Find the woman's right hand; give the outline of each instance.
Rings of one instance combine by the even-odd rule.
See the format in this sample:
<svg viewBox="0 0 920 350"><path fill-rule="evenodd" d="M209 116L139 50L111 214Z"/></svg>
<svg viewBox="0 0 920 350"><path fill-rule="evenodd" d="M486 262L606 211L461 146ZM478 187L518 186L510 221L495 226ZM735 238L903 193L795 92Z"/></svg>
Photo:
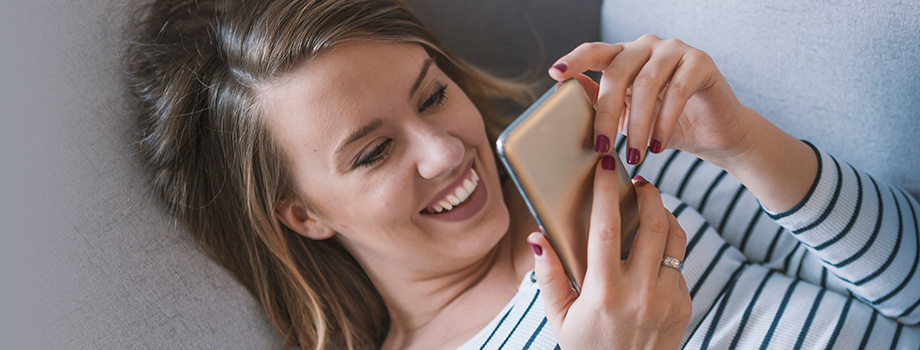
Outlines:
<svg viewBox="0 0 920 350"><path fill-rule="evenodd" d="M691 302L685 280L677 269L662 266L663 256L684 260L686 236L673 215L663 206L659 192L654 186L640 178L634 179L639 208L640 226L633 243L631 254L625 261L620 259L621 246L617 174L614 161L608 154L596 168L587 253L587 269L580 295L571 288L558 256L542 233L534 232L527 238L535 252L535 274L543 294L546 317L562 349L677 349L688 326L691 313Z"/></svg>

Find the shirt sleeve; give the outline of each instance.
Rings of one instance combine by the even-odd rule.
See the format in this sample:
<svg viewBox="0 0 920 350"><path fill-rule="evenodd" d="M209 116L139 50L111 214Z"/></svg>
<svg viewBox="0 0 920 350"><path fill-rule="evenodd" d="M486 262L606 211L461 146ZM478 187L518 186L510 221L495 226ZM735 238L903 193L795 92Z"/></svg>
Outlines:
<svg viewBox="0 0 920 350"><path fill-rule="evenodd" d="M920 232L917 213L920 206L914 198L903 190L878 181L871 176L837 160L809 143L819 158L818 176L808 194L797 206L785 212L766 212L769 217L789 230L852 294L884 315L908 324L920 324L920 278L917 273Z"/></svg>

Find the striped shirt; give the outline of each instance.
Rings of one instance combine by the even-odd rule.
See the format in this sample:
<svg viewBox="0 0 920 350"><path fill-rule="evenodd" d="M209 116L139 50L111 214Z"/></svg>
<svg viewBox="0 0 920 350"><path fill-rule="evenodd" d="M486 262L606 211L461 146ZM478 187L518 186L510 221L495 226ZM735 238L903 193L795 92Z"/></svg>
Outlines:
<svg viewBox="0 0 920 350"><path fill-rule="evenodd" d="M692 298L692 316L681 346L686 349L920 349L920 273L917 269L920 258L920 204L903 190L881 183L809 144L819 157L818 176L805 198L794 209L779 213L765 211L749 191L726 172L685 152L669 150L657 155L650 154L639 166L626 166L631 174L640 174L661 189L664 204L676 217L687 234L685 266L683 272ZM559 349L546 319L539 287L532 273L525 277L516 295L490 324L460 348L464 349ZM624 138L620 136L616 147L622 155Z"/></svg>

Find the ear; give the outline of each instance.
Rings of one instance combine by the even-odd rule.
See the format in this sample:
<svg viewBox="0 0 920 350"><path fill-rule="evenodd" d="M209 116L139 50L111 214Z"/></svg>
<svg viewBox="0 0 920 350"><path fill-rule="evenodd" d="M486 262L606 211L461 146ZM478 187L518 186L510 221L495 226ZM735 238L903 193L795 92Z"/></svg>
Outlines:
<svg viewBox="0 0 920 350"><path fill-rule="evenodd" d="M275 214L279 221L287 227L301 235L314 240L322 240L330 238L335 235L335 231L323 223L317 220L314 216L310 214L306 208L300 201L292 200L281 200L276 206Z"/></svg>

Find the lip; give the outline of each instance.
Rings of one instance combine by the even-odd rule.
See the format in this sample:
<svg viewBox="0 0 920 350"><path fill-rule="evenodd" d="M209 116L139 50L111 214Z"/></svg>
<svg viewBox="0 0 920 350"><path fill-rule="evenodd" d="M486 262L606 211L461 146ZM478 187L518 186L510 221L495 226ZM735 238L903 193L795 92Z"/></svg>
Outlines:
<svg viewBox="0 0 920 350"><path fill-rule="evenodd" d="M432 214L424 212L424 208L420 211L420 215L427 218L453 222L458 221L462 221L471 218L483 209L488 198L488 194L483 177L479 169L476 169L480 179L479 183L476 188L464 202L459 204L449 211L436 214ZM459 175L455 181L448 185L437 194L432 201L427 204L425 209L433 206L450 194L468 178L475 167L475 161L471 160L464 171Z"/></svg>

